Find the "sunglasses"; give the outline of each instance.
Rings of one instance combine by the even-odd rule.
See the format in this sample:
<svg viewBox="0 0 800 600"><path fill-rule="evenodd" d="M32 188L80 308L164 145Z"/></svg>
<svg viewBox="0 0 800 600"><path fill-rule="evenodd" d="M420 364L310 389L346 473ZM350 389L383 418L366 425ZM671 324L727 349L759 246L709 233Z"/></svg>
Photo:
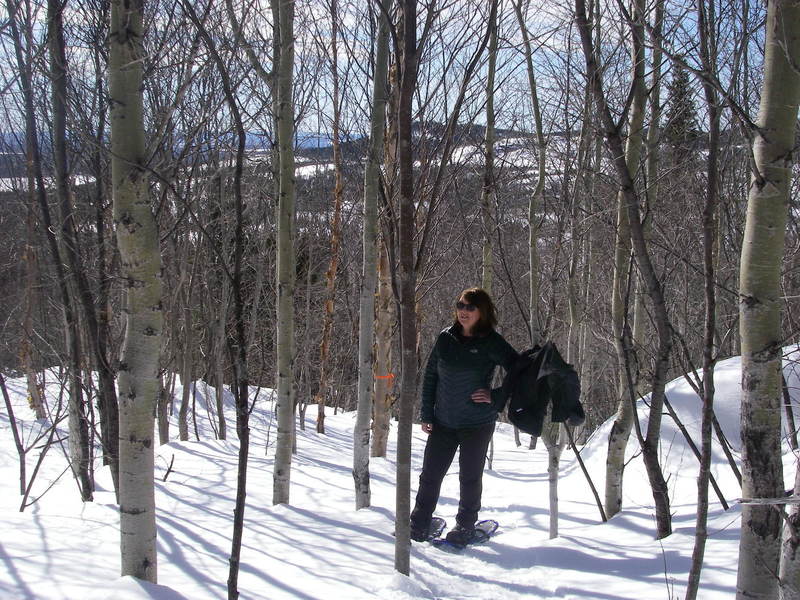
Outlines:
<svg viewBox="0 0 800 600"><path fill-rule="evenodd" d="M469 303L464 303L460 301L459 300L456 304L457 311L458 310L465 310L469 312L473 312L477 309L477 305Z"/></svg>

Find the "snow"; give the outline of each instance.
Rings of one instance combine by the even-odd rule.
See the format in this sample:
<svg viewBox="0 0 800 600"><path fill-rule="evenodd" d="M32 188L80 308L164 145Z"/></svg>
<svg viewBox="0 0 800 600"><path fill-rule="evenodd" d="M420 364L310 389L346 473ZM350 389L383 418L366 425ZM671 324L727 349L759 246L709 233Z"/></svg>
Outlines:
<svg viewBox="0 0 800 600"><path fill-rule="evenodd" d="M15 178L0 178L0 192L15 192L21 190L27 190L28 184L27 179L23 177L17 177ZM72 177L72 185L86 185L94 182L94 177L87 175L77 175ZM55 187L55 180L51 178L46 178L44 182L45 187L50 189Z"/></svg>
<svg viewBox="0 0 800 600"><path fill-rule="evenodd" d="M670 487L675 533L662 541L655 540L654 506L634 434L629 445L622 512L605 525L572 450L565 450L561 464L559 538L548 539L548 485L544 444L534 451L516 447L510 426L498 424L492 469L485 472L482 518L495 518L502 525L489 544L471 547L458 556L424 544L413 543L410 578L394 571L395 432L393 427L388 459L371 459L372 508L355 511L351 468L354 413L327 414L327 435L315 433L313 407L308 407L306 430L298 432L298 452L292 465L291 505L272 506L272 464L276 430L271 393L261 391L251 423L252 439L239 589L242 599L482 599L553 599L592 600L683 598L693 547L697 462L669 416L664 416L662 456ZM19 464L5 409L0 412L0 472L4 488L0 501L0 599L207 600L225 598L236 484L237 442L212 440L213 387L196 386L197 424L203 441L171 442L158 448L155 473L158 528L158 586L119 576L118 518L108 472L98 465L98 489L93 503L81 503L73 480L64 471L64 452L58 444L49 451L36 478L32 497L42 497L20 514ZM714 452L714 474L733 508L724 511L711 490L708 540L699 596L705 600L730 599L735 593L740 511L735 502L741 491L721 452ZM739 358L718 364L716 412L730 442L739 446ZM669 399L698 443L699 401L685 381L677 379L668 386ZM611 425L607 421L580 450L597 488L603 494L607 434ZM26 446L32 444L40 428L27 407L22 379L7 379L16 417L22 422ZM455 465L445 480L437 513L453 524L458 502L457 469ZM416 427L413 442L413 488L421 465L425 435ZM795 456L786 450L786 481L794 481ZM226 412L231 438L235 438L233 406L228 396ZM34 471L36 449L27 457L28 477ZM797 374L786 368L792 390L798 388ZM47 394L57 399L58 387L52 382ZM646 426L646 406L640 402L642 426ZM170 434L178 435L173 421Z"/></svg>

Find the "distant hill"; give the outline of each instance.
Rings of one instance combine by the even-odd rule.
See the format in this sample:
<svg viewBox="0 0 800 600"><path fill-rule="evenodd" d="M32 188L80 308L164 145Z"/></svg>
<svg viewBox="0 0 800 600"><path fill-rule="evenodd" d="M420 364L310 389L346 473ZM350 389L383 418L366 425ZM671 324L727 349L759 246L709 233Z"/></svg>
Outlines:
<svg viewBox="0 0 800 600"><path fill-rule="evenodd" d="M25 141L24 133L19 132L0 131L0 178L9 178L22 177L26 176ZM297 140L296 146L298 153L310 152L312 156L332 156L330 137L324 134L305 132L298 132L296 136ZM248 132L246 136L246 148L251 151L268 150L272 147L273 142L269 135L262 133ZM40 149L45 154L49 154L49 138L43 135L40 140Z"/></svg>

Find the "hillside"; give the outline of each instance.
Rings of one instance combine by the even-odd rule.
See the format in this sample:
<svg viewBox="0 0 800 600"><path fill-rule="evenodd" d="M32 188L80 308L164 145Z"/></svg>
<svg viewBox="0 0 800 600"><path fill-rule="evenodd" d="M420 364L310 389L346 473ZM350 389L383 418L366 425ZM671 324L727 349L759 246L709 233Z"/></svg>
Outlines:
<svg viewBox="0 0 800 600"><path fill-rule="evenodd" d="M355 512L350 470L353 413L327 416L328 435L315 434L313 409L307 411L308 427L298 435L298 452L292 465L292 506L272 506L272 460L275 432L270 394L261 392L252 418L252 449L240 587L241 599L336 598L540 599L549 598L611 600L682 597L693 545L697 462L669 417L664 420L662 455L670 486L675 533L661 542L655 541L652 502L641 460L635 456L626 469L624 511L604 525L584 477L570 451L563 453L560 484L560 538L548 540L548 491L545 449L516 448L509 425L498 425L492 469L485 474L482 517L500 520L501 528L491 543L470 549L461 556L448 554L426 544L413 545L411 578L400 576L393 571L394 445L387 459L371 460L373 507ZM19 513L18 462L5 410L0 416L0 471L4 485L0 525L7 533L0 543L0 597L20 600L105 599L211 600L225 597L236 474L236 442L213 440L206 415L213 407L204 401L213 391L202 383L196 387L198 441L172 442L158 448L156 482L159 534L159 587L119 578L117 515L106 470L98 470L99 489L94 503L81 505L74 483L65 473L62 447L54 446L36 477L33 496L43 495L38 502ZM740 511L736 507L724 512L712 494L708 544L700 596L705 600L730 599L735 589ZM729 439L738 445L739 361L731 358L717 366L717 414ZM667 394L692 435L698 440L698 400L684 380L670 383ZM608 422L598 429L581 451L596 485L602 490ZM39 447L36 436L42 425L29 419L21 380L8 380L16 416L24 420L24 442ZM445 480L438 513L453 522L457 504L457 475L454 468ZM714 456L714 472L729 501L739 497L738 485L720 453ZM415 428L413 447L414 488L421 463L424 435ZM794 456L785 453L786 481L794 480ZM790 388L796 390L800 380L787 366ZM27 460L29 477L35 464L36 449ZM628 456L637 455L637 443L631 439Z"/></svg>

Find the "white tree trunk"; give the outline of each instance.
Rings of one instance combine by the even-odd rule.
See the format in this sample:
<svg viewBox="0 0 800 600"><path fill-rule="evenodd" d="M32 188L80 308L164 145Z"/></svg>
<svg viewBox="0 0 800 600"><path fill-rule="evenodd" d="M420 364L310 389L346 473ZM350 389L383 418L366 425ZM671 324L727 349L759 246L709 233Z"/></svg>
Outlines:
<svg viewBox="0 0 800 600"><path fill-rule="evenodd" d="M214 330L214 352L213 356L216 418L218 426L218 439L227 440L227 429L224 411L225 383L224 370L227 353L228 337L227 327L230 304L231 288L230 280L226 272L221 279L220 304L217 311L217 319ZM220 189L220 200L223 193ZM223 182L219 181L220 187Z"/></svg>
<svg viewBox="0 0 800 600"><path fill-rule="evenodd" d="M784 338L781 331L781 263L784 250L791 170L795 145L795 128L800 97L800 74L796 68L800 57L800 4L795 0L771 0L768 6L763 84L754 147L754 169L749 196L740 267L740 321L742 364L742 399L741 416L742 454L742 494L746 497L774 497L783 494L783 477L781 458L781 343ZM739 551L737 600L776 598L781 526L780 513L771 506L744 505L742 512L742 526ZM796 571L791 565L784 565L786 574Z"/></svg>
<svg viewBox="0 0 800 600"><path fill-rule="evenodd" d="M277 330L277 402L278 428L273 477L273 504L289 503L290 479L294 428L293 389L294 312L293 301L295 284L294 233L295 169L294 152L294 113L292 93L294 58L294 2L290 0L276 0L278 17L280 41L280 52L277 81L279 167L279 193L277 223L278 233L277 281L278 285Z"/></svg>
<svg viewBox="0 0 800 600"><path fill-rule="evenodd" d="M390 425L390 411L393 398L391 394L394 380L391 355L392 345L391 335L393 322L392 297L388 258L382 237L379 248L378 283L377 305L375 329L375 376L374 389L371 457L386 457Z"/></svg>
<svg viewBox="0 0 800 600"><path fill-rule="evenodd" d="M624 204L632 245L635 251L636 267L646 282L658 336L658 350L653 364L651 405L646 438L638 431L644 460L654 497L659 538L669 535L672 530L668 490L659 461L658 452L665 384L672 344L672 328L667 311L661 284L651 258L644 234L639 212L639 201L636 193L633 168L628 149L623 147L622 139L607 101L592 33L586 13L585 0L575 0L576 22L580 33L588 75L597 106L598 115L602 121L606 140L624 198ZM643 101L643 86L644 54L643 34L644 2L637 0L635 20L631 23L634 71L634 96L631 109L630 136L641 136L641 125L636 123L637 103ZM620 367L624 372L628 393L633 392L633 376L630 370L630 337L624 319L622 335L615 340L622 357ZM609 457L607 467L617 467L615 473L609 468L608 479L615 475L618 479L618 491L621 491L622 464L612 464ZM621 433L615 423L609 445L611 452L614 433ZM621 502L612 503L611 508L618 510ZM614 450L621 449L624 459L624 447L614 446ZM627 400L631 405L633 399L629 394ZM631 421L638 423L635 414Z"/></svg>
<svg viewBox="0 0 800 600"><path fill-rule="evenodd" d="M190 306L193 274L185 288L184 294L183 319L183 352L181 358L181 375L182 389L181 400L178 412L179 441L188 441L188 420L190 396L194 394L192 381L193 367L193 347L194 343L192 321L192 312Z"/></svg>
<svg viewBox="0 0 800 600"><path fill-rule="evenodd" d="M612 299L612 319L614 340L618 361L618 409L609 439L606 467L605 510L609 518L618 513L622 505L623 478L625 451L633 424L634 415L625 370L626 361L623 338L626 334L627 316L630 299L626 294L631 255L631 230L625 194L620 189L617 201L617 222ZM633 55L634 92L628 118L628 137L625 149L625 158L631 178L635 182L642 148L645 107L645 89L643 57Z"/></svg>
<svg viewBox="0 0 800 600"><path fill-rule="evenodd" d="M162 325L161 287L159 240L156 222L151 210L145 166L145 143L142 108L143 16L144 0L113 0L109 40L109 84L111 115L112 179L113 213L120 256L122 281L126 282L126 326L118 377L120 414L119 457L120 464L121 574L153 582L157 580L156 534L153 469L154 455L154 413L159 386L158 370Z"/></svg>
<svg viewBox="0 0 800 600"><path fill-rule="evenodd" d="M385 14L381 13L379 17L379 30L377 39L369 148L364 178L364 215L362 283L360 292L359 315L359 356L357 416L354 431L354 456L353 472L357 510L371 505L369 466L370 421L372 410L372 391L375 374L386 378L386 373L373 373L373 341L375 326L375 292L377 277L377 215L381 158L384 141L384 114L386 105L389 45L389 24Z"/></svg>
<svg viewBox="0 0 800 600"><path fill-rule="evenodd" d="M548 451L549 517L549 535L550 539L558 538L559 507L558 498L558 487L560 459L566 442L566 435L561 424L553 423L548 415L546 423L542 433L542 438Z"/></svg>

